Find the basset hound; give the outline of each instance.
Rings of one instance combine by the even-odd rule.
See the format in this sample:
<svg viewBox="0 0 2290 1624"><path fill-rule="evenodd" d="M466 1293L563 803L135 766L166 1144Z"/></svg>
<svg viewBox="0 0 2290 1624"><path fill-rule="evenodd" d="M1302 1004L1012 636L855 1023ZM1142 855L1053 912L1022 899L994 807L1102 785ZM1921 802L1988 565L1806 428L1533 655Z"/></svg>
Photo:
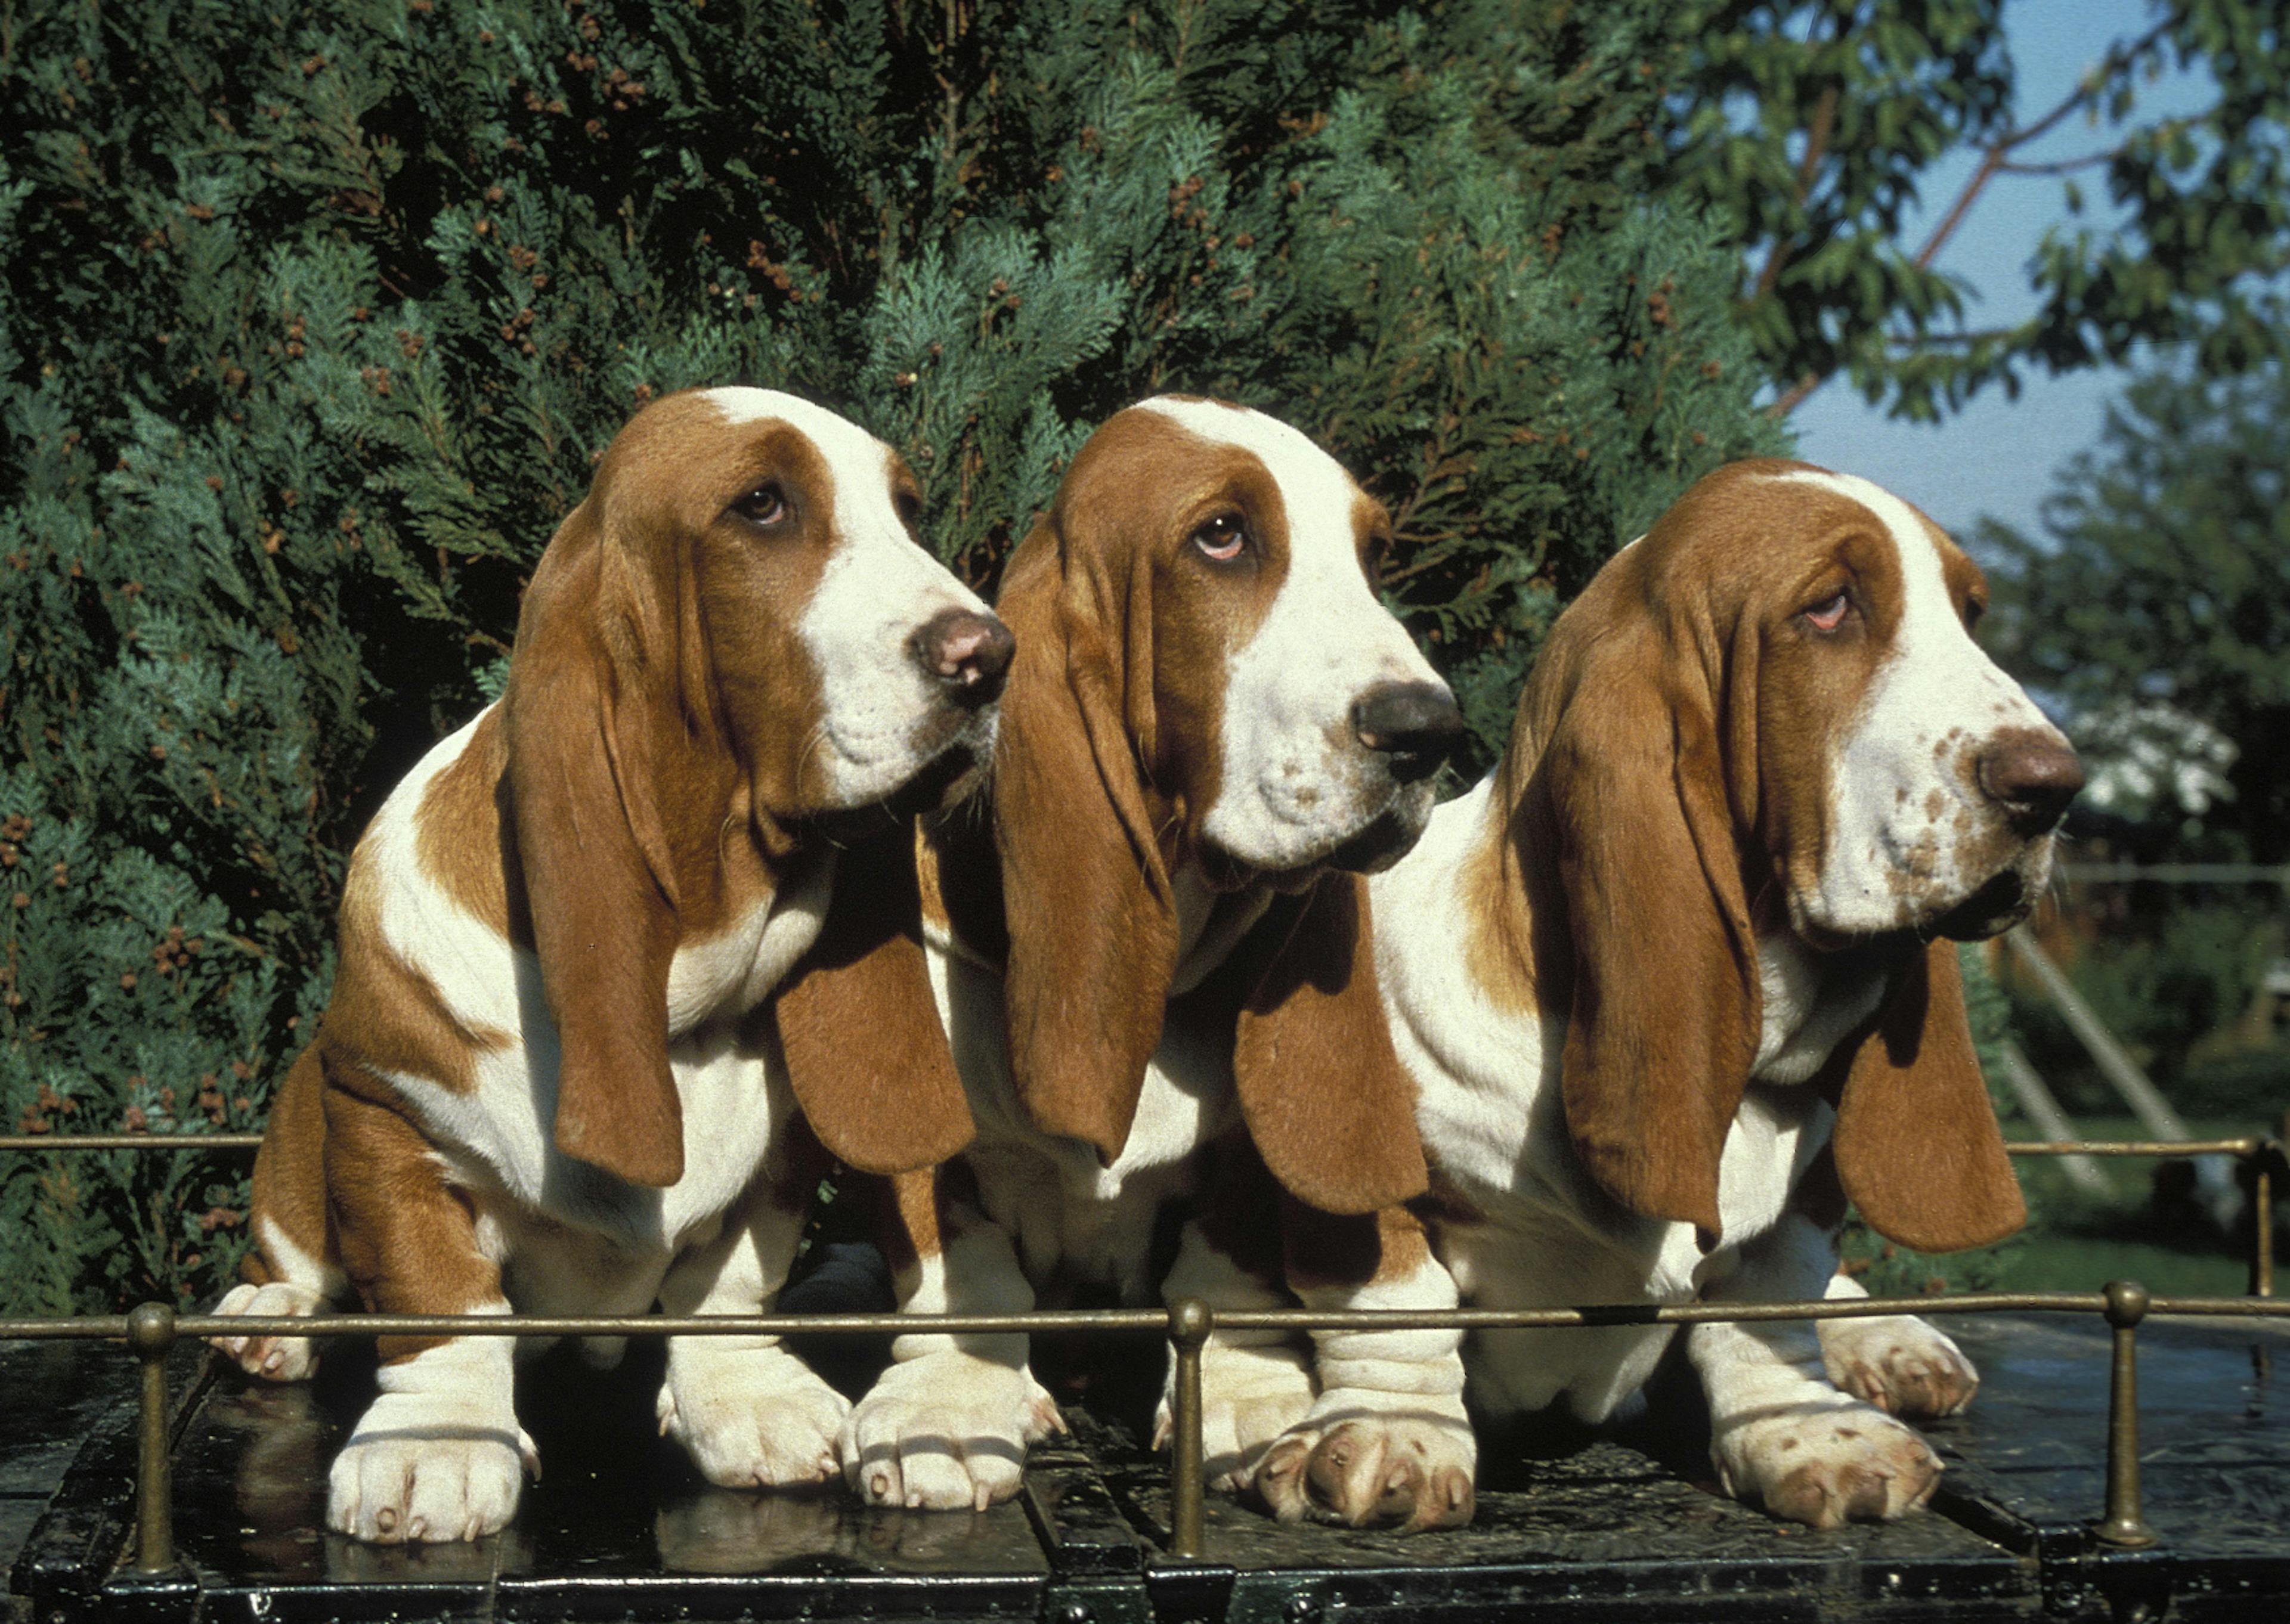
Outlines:
<svg viewBox="0 0 2290 1624"><path fill-rule="evenodd" d="M1996 935L2028 914L2047 882L2054 830L2082 779L2068 743L1970 636L1986 593L1981 572L1921 513L1869 482L1785 461L1745 461L1710 474L1605 567L1560 618L1525 692L1504 760L1474 791L1441 807L1412 855L1372 883L1379 970L1396 1045L1418 1084L1418 1121L1437 1174L1437 1250L1467 1302L1489 1308L1865 1296L1837 1270L1846 1200L1883 1236L1934 1252L1990 1243L2019 1228L2025 1213L1971 1045L1954 944ZM1948 1338L1913 1317L1693 1327L1686 1350L1709 1400L1716 1468L1733 1494L1814 1526L1898 1516L1931 1495L1941 1463L1900 1416L1950 1414L1970 1400L1978 1377ZM1665 1326L1480 1334L1468 1350L1474 1409L1494 1417L1560 1405L1594 1422L1631 1402L1670 1338Z"/></svg>
<svg viewBox="0 0 2290 1624"><path fill-rule="evenodd" d="M885 1169L932 1164L970 1131L941 1034L881 1020L846 1039L906 1079L902 1099L791 1092L765 996L823 935L881 981L901 964L927 999L919 940L869 937L914 883L837 857L836 817L938 787L989 749L1010 633L916 541L916 483L893 451L832 412L775 391L722 388L674 395L645 408L617 436L532 574L501 699L431 750L396 788L355 848L343 890L338 978L316 1038L284 1081L255 1169L252 1278L222 1300L222 1313L307 1314L334 1300L404 1314L765 1312L785 1279L823 1161L803 1116ZM382 1542L472 1540L508 1522L535 1455L514 1413L508 1338L382 1339L378 1394L331 1467L329 1524ZM830 1479L847 1403L773 1340L672 1340L659 1417L712 1481L742 1487ZM312 1368L308 1340L238 1337L216 1343L252 1374L290 1380ZM583 1350L609 1364L618 1342Z"/></svg>
<svg viewBox="0 0 2290 1624"><path fill-rule="evenodd" d="M1260 412L1201 398L1159 396L1116 414L1081 449L1045 516L1012 556L997 608L1019 639L986 791L926 825L921 876L931 973L978 1136L957 1164L897 1183L888 1248L907 1311L1018 1312L1079 1287L1111 1288L1127 1303L1197 1294L1215 1306L1448 1304L1453 1296L1405 1203L1426 1187L1409 1099L1376 997L1362 872L1387 865L1415 840L1431 807L1430 775L1461 729L1452 695L1374 596L1368 568L1389 520L1336 462L1298 431ZM1218 1333L1206 1350L1204 1383L1215 1470L1285 1512L1432 1524L1469 1517L1470 1461L1456 1338L1445 1362L1390 1364L1377 1335L1323 1334L1316 1364L1282 1338ZM916 1333L896 1340L892 1366L858 1404L844 1434L846 1478L871 1503L981 1508L1016 1492L1025 1447L1061 1423L1019 1338ZM1171 1210L1189 1215L1173 1268L1157 1278L1156 1221ZM812 1004L809 981L795 980L781 1005Z"/></svg>

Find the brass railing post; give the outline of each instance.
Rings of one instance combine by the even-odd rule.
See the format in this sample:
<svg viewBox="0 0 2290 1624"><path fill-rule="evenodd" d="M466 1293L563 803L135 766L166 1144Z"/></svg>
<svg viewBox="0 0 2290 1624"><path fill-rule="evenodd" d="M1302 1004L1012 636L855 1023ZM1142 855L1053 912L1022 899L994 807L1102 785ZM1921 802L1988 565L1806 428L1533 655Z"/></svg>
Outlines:
<svg viewBox="0 0 2290 1624"><path fill-rule="evenodd" d="M176 1565L172 1516L171 1457L165 1362L176 1340L175 1310L164 1303L145 1303L132 1310L126 1319L126 1341L140 1362L139 1462L136 1480L138 1541L135 1568L145 1572L164 1572Z"/></svg>
<svg viewBox="0 0 2290 1624"><path fill-rule="evenodd" d="M2251 1205L2254 1230L2249 1293L2264 1299L2274 1295L2273 1218L2273 1180L2276 1169L2285 1165L2284 1145L2279 1140L2263 1140L2254 1156Z"/></svg>
<svg viewBox="0 0 2290 1624"><path fill-rule="evenodd" d="M2156 1544L2157 1535L2142 1518L2137 1402L2136 1328L2148 1313L2150 1294L2137 1282L2114 1281L2104 1286L2105 1317L2114 1331L2110 1395L2105 1513L2095 1532L2100 1541L2128 1549Z"/></svg>
<svg viewBox="0 0 2290 1624"><path fill-rule="evenodd" d="M1196 1298L1185 1298L1169 1306L1170 1335L1174 1352L1174 1387L1173 1456L1171 1469L1171 1516L1170 1554L1177 1558L1197 1559L1204 1554L1205 1476L1201 1371L1203 1348L1213 1327L1213 1314L1207 1305Z"/></svg>

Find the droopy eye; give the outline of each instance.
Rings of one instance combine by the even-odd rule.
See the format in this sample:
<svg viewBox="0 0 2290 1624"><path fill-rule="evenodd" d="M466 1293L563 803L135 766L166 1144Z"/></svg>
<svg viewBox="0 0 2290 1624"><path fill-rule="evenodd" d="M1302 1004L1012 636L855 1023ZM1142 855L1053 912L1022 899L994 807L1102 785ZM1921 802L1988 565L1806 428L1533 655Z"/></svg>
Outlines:
<svg viewBox="0 0 2290 1624"><path fill-rule="evenodd" d="M910 531L919 531L923 514L922 502L917 495L911 492L899 491L894 493L893 505L901 523Z"/></svg>
<svg viewBox="0 0 2290 1624"><path fill-rule="evenodd" d="M1848 594L1842 590L1804 611L1804 617L1817 631L1834 632L1843 621L1851 606Z"/></svg>
<svg viewBox="0 0 2290 1624"><path fill-rule="evenodd" d="M1248 532L1237 516L1228 514L1212 518L1197 528L1191 537L1192 543L1205 557L1217 562L1230 562L1240 556L1247 545Z"/></svg>
<svg viewBox="0 0 2290 1624"><path fill-rule="evenodd" d="M787 506L781 488L776 482L768 482L752 489L732 504L732 510L750 522L761 525L775 525L787 516Z"/></svg>
<svg viewBox="0 0 2290 1624"><path fill-rule="evenodd" d="M1976 629L1989 607L1981 598L1974 597L1967 600L1963 612L1964 623L1967 632Z"/></svg>

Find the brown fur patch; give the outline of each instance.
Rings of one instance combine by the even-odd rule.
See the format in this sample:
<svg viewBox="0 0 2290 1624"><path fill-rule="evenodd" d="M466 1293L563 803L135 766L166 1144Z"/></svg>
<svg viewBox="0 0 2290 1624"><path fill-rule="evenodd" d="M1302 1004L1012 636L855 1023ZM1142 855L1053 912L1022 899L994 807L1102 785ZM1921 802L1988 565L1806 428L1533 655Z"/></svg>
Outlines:
<svg viewBox="0 0 2290 1624"><path fill-rule="evenodd" d="M1326 1212L1364 1214L1422 1194L1428 1176L1413 1117L1414 1084L1394 1051L1378 990L1366 883L1356 874L1323 875L1301 904L1279 904L1252 933L1274 949L1238 1016L1234 1062L1237 1089L1251 1134L1266 1164L1287 1191ZM1230 970L1248 965L1254 956L1243 953Z"/></svg>
<svg viewBox="0 0 2290 1624"><path fill-rule="evenodd" d="M330 1263L338 1262L324 1178L324 1071L316 1044L301 1052L274 1094L264 1136L252 1172L252 1209L307 1258ZM257 1247L249 1252L241 1271L242 1278L258 1286L285 1278L284 1270L265 1254L265 1236L257 1229Z"/></svg>
<svg viewBox="0 0 2290 1624"><path fill-rule="evenodd" d="M330 1189L344 1269L368 1310L380 1313L460 1314L504 1300L499 1269L477 1248L474 1200L443 1179L429 1140L390 1105L395 1091L356 1065L328 1065L324 1102ZM436 1338L383 1338L377 1346L385 1364L403 1360L439 1344Z"/></svg>

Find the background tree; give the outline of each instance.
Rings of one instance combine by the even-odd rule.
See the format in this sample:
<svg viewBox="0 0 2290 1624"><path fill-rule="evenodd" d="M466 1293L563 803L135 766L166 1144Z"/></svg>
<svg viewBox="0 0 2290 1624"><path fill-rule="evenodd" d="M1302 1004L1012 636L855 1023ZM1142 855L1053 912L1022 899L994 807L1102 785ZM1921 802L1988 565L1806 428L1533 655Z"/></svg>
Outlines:
<svg viewBox="0 0 2290 1624"><path fill-rule="evenodd" d="M429 742L497 692L520 585L612 433L645 399L682 385L748 380L834 401L901 448L922 474L940 550L984 587L1093 424L1141 394L1186 388L1264 405L1321 436L1395 511L1390 596L1453 676L1483 740L1498 736L1539 630L1602 558L1709 466L1781 442L1749 404L1761 371L1730 315L1738 259L1699 205L1662 193L1662 1L1467 0L1422 6L1270 0L969 0L942 7L757 0L172 4L171 0L38 0L1 25L0 411L0 1105L22 1129L250 1127L325 997L342 858L380 795ZM52 1309L212 1289L244 1250L243 1162L118 1156L0 1161L0 1308Z"/></svg>
<svg viewBox="0 0 2290 1624"><path fill-rule="evenodd" d="M2003 0L1706 0L1684 38L1667 177L1718 209L1743 255L1742 316L1785 411L1837 374L1903 417L1930 420L1991 382L2011 388L2031 365L2055 372L2125 360L2142 341L2186 341L2206 372L2228 374L2280 354L2286 315L2280 274L2290 263L2290 30L2277 0L2153 0L2148 28L2108 45L2096 66L2054 107L2019 111ZM1965 283L1939 268L1939 255L1970 210L1993 201L1998 182L2056 185L2075 223L2048 230L2028 270L2037 314L2006 327L1970 326ZM2202 76L2213 89L2207 105L2190 117L2158 117L2140 108L2139 85L2174 68ZM1968 150L1980 160L1918 242L1903 237L1904 219L1942 161ZM2086 139L2062 156L2038 146L2046 135L2081 129Z"/></svg>
<svg viewBox="0 0 2290 1624"><path fill-rule="evenodd" d="M2030 538L1989 520L1978 538L1994 564L1999 597L1993 640L2014 665L2061 702L2087 746L2098 746L2101 771L2150 764L2150 817L2191 836L2187 852L2271 863L2290 860L2290 470L2282 448L2290 426L2290 372L2279 365L2223 381L2182 372L2154 372L2135 381L2109 414L2101 446L2073 460L2045 506L2046 538Z"/></svg>

